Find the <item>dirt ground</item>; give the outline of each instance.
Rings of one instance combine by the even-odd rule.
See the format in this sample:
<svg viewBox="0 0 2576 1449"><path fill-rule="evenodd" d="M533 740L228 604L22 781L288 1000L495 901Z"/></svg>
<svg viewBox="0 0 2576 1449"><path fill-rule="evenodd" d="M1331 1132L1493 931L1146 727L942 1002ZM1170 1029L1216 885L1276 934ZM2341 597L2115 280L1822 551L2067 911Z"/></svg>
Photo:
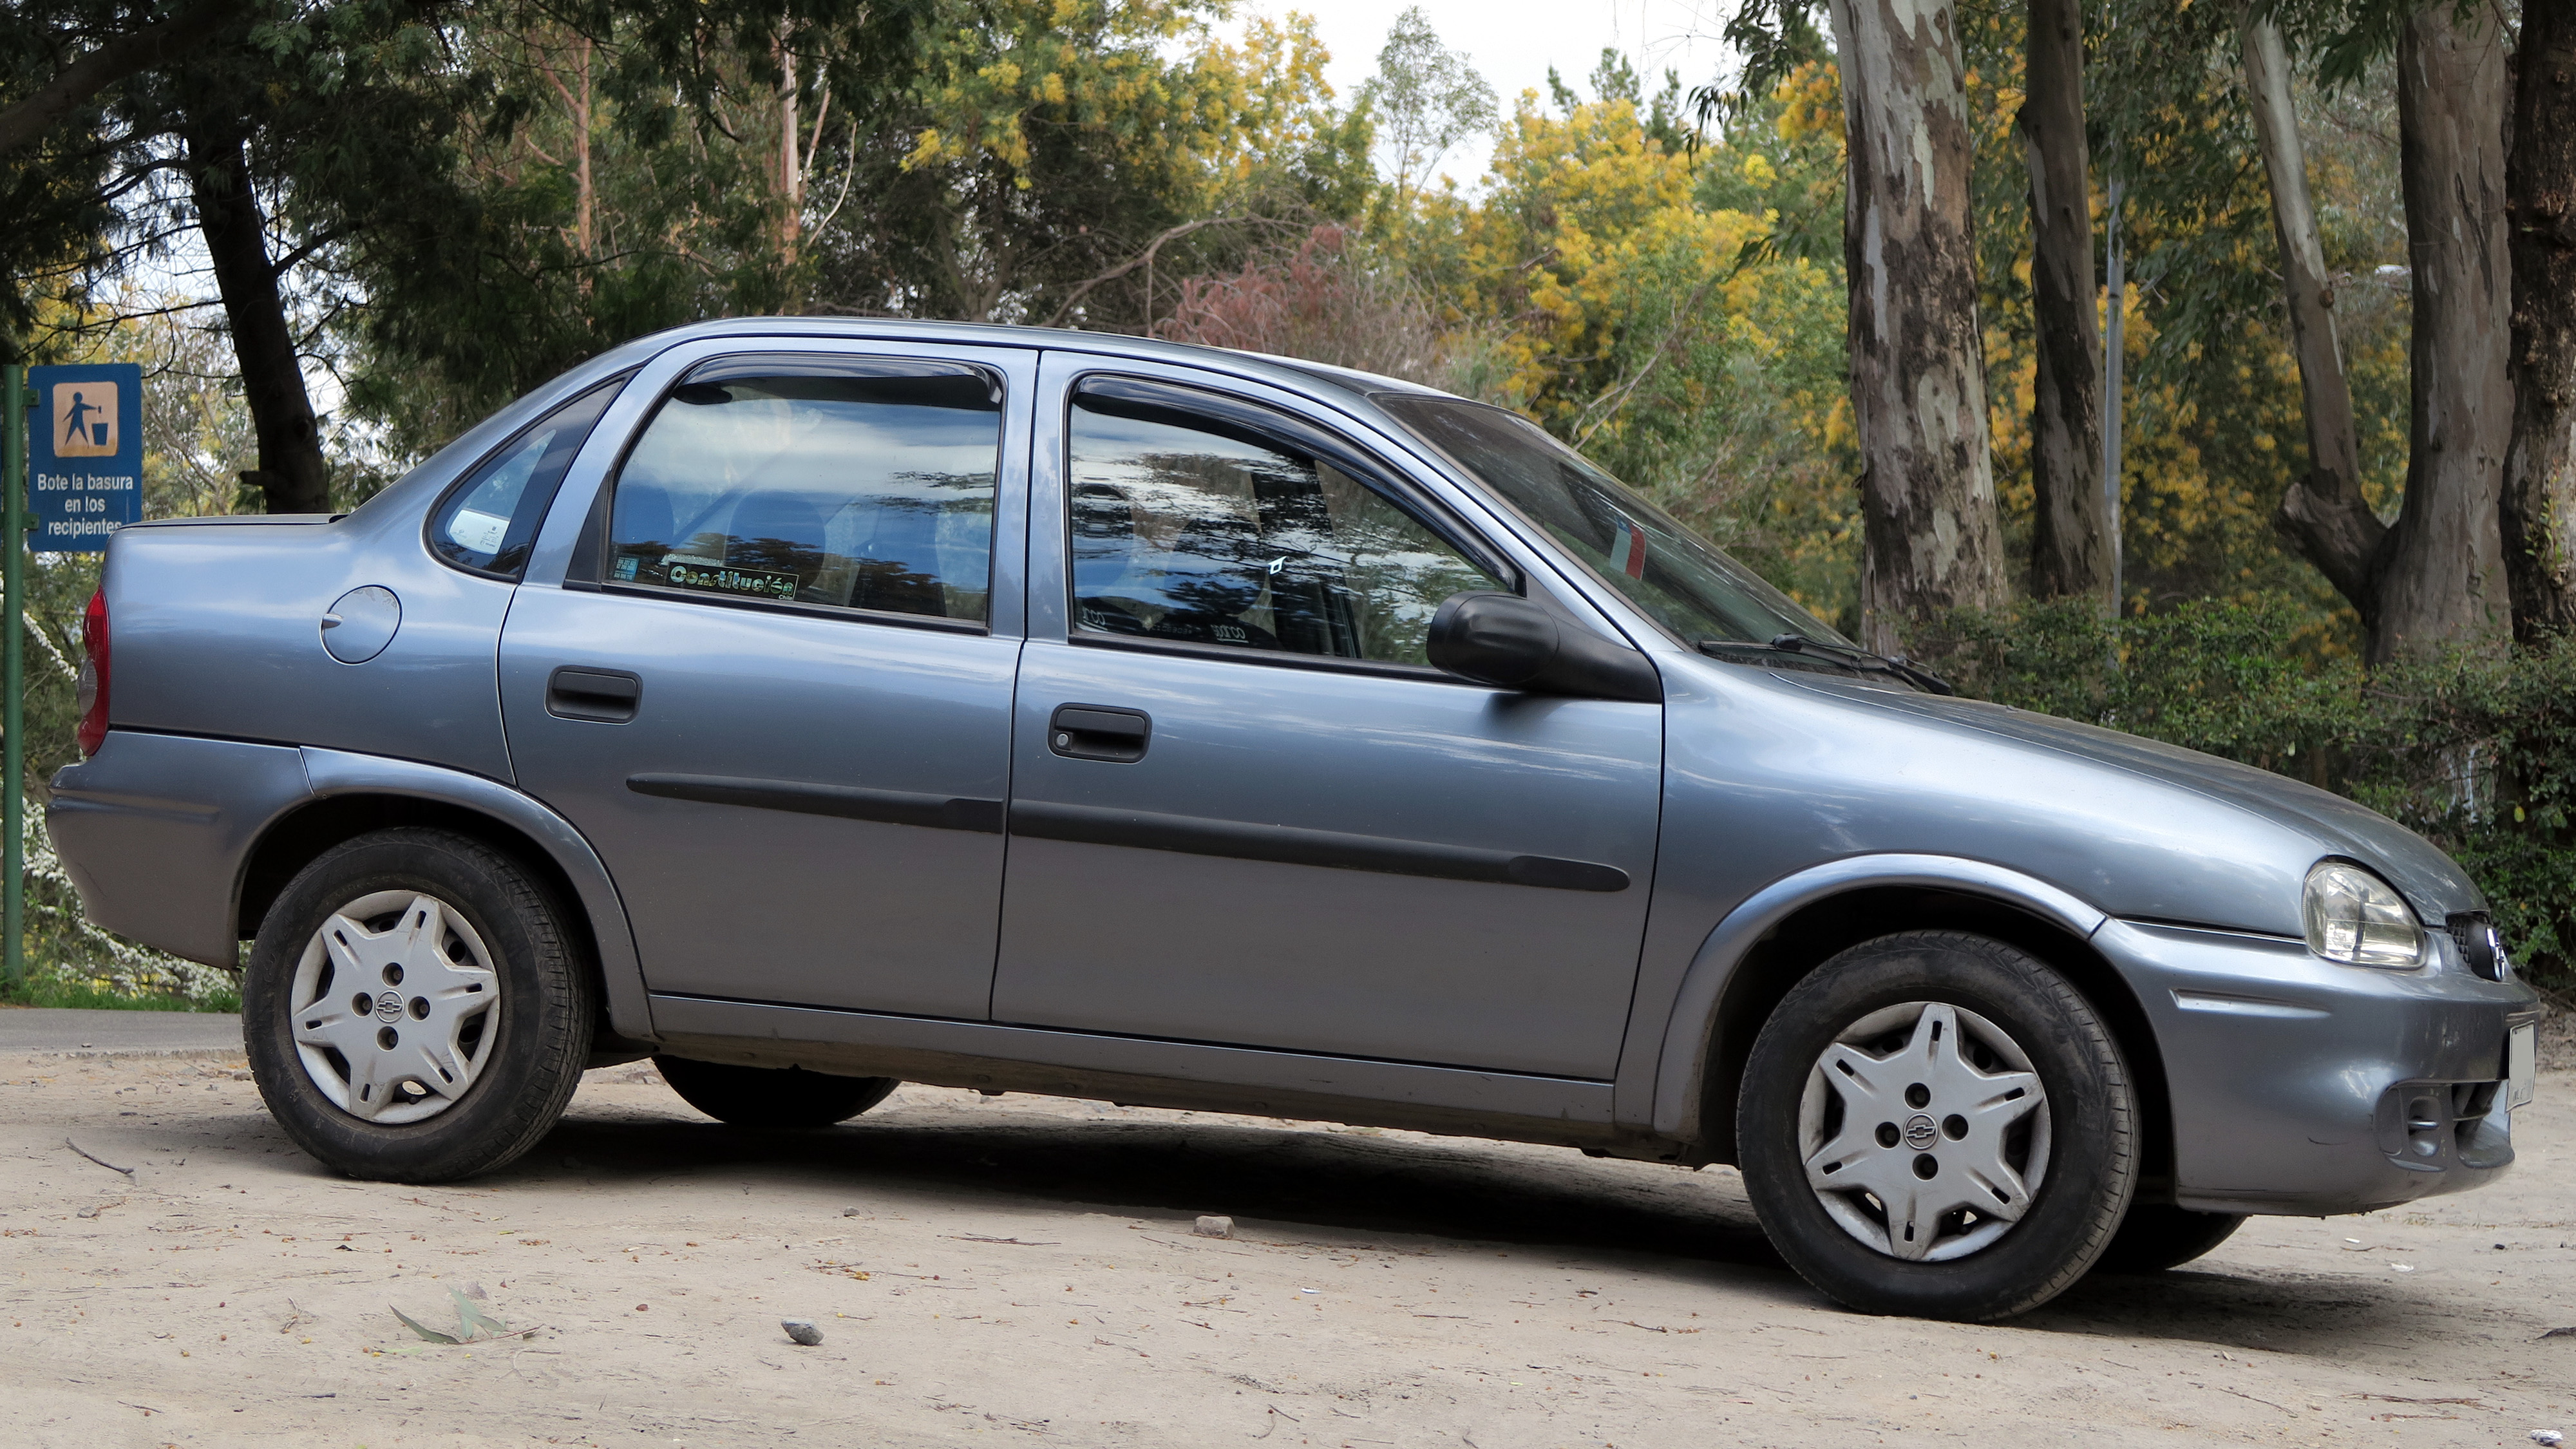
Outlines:
<svg viewBox="0 0 2576 1449"><path fill-rule="evenodd" d="M2533 1429L2576 1431L2576 1333L2542 1336L2576 1323L2576 1073L2558 1051L2518 1129L2521 1167L2494 1189L2361 1219L2258 1219L2200 1265L2154 1279L2097 1277L2017 1323L1971 1327L1852 1316L1808 1291L1765 1246L1734 1174L1585 1159L1567 1151L1277 1121L910 1087L857 1123L822 1134L746 1136L700 1118L641 1065L592 1073L559 1132L514 1168L461 1187L409 1188L337 1180L285 1142L233 1060L59 1055L0 1059L0 1441L12 1446L775 1445L1556 1446L2163 1443L2528 1446ZM520 1338L447 1348L417 1339L389 1310L452 1326L450 1288L471 1285ZM1197 1213L1233 1214L1236 1240L1192 1236ZM820 1346L790 1344L781 1318L816 1320Z"/></svg>

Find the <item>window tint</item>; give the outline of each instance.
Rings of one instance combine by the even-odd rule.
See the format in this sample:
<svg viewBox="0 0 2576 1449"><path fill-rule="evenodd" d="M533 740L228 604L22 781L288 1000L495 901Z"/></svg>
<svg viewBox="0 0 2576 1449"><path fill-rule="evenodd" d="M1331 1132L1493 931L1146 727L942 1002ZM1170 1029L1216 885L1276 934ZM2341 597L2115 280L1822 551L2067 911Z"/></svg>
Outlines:
<svg viewBox="0 0 2576 1449"><path fill-rule="evenodd" d="M523 572L539 525L575 454L625 379L621 378L583 394L549 414L511 440L448 493L433 514L429 530L430 547L447 561L464 567L515 578Z"/></svg>
<svg viewBox="0 0 2576 1449"><path fill-rule="evenodd" d="M1440 602L1454 593L1503 585L1358 477L1283 440L1181 407L1083 393L1073 408L1069 465L1071 578L1076 627L1093 632L1425 666L1424 634Z"/></svg>
<svg viewBox="0 0 2576 1449"><path fill-rule="evenodd" d="M612 508L608 580L728 597L800 602L972 621L986 620L1001 414L996 383L963 368L941 368L938 375L741 375L682 384L662 406L622 469Z"/></svg>

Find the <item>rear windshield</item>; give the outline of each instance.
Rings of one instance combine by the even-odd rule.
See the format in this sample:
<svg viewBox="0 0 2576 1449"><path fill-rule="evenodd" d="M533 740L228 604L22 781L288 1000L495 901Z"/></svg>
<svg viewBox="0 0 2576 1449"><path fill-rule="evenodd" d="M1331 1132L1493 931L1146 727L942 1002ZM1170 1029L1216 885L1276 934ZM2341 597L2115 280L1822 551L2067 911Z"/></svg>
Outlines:
<svg viewBox="0 0 2576 1449"><path fill-rule="evenodd" d="M1847 647L1850 642L1726 554L1526 419L1503 409L1451 398L1408 394L1378 394L1374 401L1540 528L1644 613L1689 645L1708 640L1766 643L1786 633Z"/></svg>

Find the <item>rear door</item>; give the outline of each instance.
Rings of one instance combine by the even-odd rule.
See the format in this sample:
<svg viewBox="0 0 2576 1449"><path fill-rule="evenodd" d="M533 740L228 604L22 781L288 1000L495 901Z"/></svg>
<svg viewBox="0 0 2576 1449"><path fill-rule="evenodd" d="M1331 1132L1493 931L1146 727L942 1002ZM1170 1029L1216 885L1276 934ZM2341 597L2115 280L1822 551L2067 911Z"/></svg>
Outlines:
<svg viewBox="0 0 2576 1449"><path fill-rule="evenodd" d="M1599 1079L1612 1075L1633 986L1654 860L1661 758L1660 705L1526 696L1442 675L1422 658L1429 615L1454 591L1522 587L1524 569L1373 448L1281 394L1184 370L1051 352L1045 357L1031 531L1031 635L1020 673L1009 865L994 1018L1024 1024Z"/></svg>
<svg viewBox="0 0 2576 1449"><path fill-rule="evenodd" d="M625 902L653 992L977 1019L987 1015L1001 880L1012 688L1019 643L1018 514L1032 354L1002 350L764 343L756 353L704 344L638 380L659 396L614 468L588 507L560 588L530 583L514 603L501 645L503 709L519 783L580 827L604 860Z"/></svg>

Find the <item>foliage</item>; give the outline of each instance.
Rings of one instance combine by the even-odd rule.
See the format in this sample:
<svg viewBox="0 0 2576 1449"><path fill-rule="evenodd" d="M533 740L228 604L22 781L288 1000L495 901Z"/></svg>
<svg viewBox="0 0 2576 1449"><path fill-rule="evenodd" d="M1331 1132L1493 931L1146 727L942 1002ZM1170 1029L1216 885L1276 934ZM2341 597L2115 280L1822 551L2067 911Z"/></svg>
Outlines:
<svg viewBox="0 0 2576 1449"><path fill-rule="evenodd" d="M1817 173L1840 168L1839 122L1819 131L1816 120L1839 107L1828 67L1806 67L1785 86L1777 108L1791 139L1699 136L1682 122L1678 80L1649 98L1626 63L1608 55L1590 79L1594 101L1560 86L1552 111L1525 94L1498 140L1484 198L1432 197L1409 244L1414 271L1479 345L1461 350L1460 386L1522 410L1744 557L1804 601L1833 616L1854 600L1858 501L1850 495L1850 429L1840 341L1844 305L1839 257L1815 258L1773 249L1779 197L1804 206L1827 187Z"/></svg>
<svg viewBox="0 0 2576 1449"><path fill-rule="evenodd" d="M2247 601L2199 600L2156 614L2107 619L2081 604L2034 605L2003 615L1960 614L1948 619L1924 655L1966 694L2154 738L2256 766L2349 796L2421 833L2453 856L2484 890L2519 963L2544 986L2576 988L2576 642L2391 664L2366 672L2350 654L2300 644L2305 602L2272 594Z"/></svg>
<svg viewBox="0 0 2576 1449"><path fill-rule="evenodd" d="M1425 383L1445 382L1455 341L1401 274L1346 227L1327 223L1314 227L1289 254L1255 257L1236 272L1187 278L1175 310L1157 323L1153 334L1170 340L1297 358Z"/></svg>

